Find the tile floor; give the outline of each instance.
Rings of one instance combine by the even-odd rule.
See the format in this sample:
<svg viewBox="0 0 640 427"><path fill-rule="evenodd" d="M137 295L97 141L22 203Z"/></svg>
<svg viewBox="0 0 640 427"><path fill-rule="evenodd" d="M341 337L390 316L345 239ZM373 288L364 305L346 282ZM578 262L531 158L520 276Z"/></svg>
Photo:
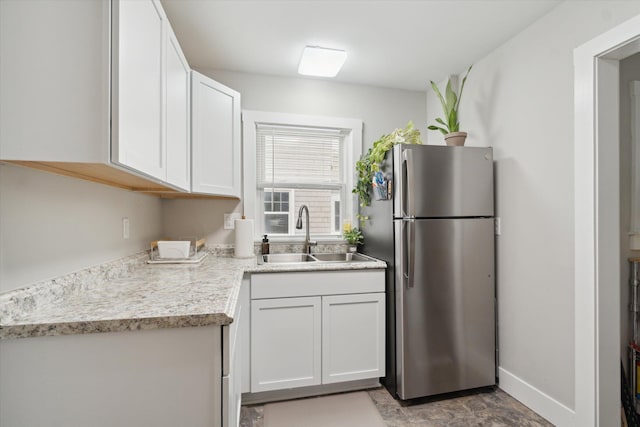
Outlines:
<svg viewBox="0 0 640 427"><path fill-rule="evenodd" d="M411 405L402 405L396 400L382 387L368 392L388 427L473 427L477 426L496 427L548 427L553 425L501 390L497 389L474 393L443 400L433 400ZM263 427L263 405L242 406L240 427Z"/></svg>

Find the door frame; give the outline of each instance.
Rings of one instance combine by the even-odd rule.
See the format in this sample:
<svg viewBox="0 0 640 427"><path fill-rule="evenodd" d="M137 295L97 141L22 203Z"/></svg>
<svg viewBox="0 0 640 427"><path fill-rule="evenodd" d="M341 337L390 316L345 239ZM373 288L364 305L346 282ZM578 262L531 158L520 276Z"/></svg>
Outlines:
<svg viewBox="0 0 640 427"><path fill-rule="evenodd" d="M575 188L574 213L575 307L575 426L620 426L619 332L620 328L620 275L619 166L619 61L640 51L640 15L617 26L574 50L574 151L574 180Z"/></svg>

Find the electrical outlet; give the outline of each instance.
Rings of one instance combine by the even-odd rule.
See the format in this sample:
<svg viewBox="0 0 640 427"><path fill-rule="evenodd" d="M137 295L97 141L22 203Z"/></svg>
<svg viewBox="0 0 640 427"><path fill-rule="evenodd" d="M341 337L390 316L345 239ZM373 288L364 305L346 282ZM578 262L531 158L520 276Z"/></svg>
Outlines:
<svg viewBox="0 0 640 427"><path fill-rule="evenodd" d="M501 234L501 218L499 217L495 217L494 221L495 229L495 234L496 236L500 236Z"/></svg>
<svg viewBox="0 0 640 427"><path fill-rule="evenodd" d="M129 239L130 235L130 224L129 219L128 217L124 217L122 218L123 234L123 239Z"/></svg>
<svg viewBox="0 0 640 427"><path fill-rule="evenodd" d="M224 229L235 229L235 219L240 219L242 214L238 213L227 213L229 214L224 214Z"/></svg>

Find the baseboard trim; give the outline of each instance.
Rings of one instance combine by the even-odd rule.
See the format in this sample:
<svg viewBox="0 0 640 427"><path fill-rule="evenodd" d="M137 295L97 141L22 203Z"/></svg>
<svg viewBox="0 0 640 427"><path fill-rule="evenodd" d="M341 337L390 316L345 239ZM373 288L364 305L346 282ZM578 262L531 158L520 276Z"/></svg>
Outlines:
<svg viewBox="0 0 640 427"><path fill-rule="evenodd" d="M283 400L287 400L343 392L362 390L381 387L378 377L373 379L358 380L329 384L286 389L253 393L243 393L241 399L242 405L249 404L261 404Z"/></svg>
<svg viewBox="0 0 640 427"><path fill-rule="evenodd" d="M525 405L556 426L561 427L569 427L575 425L575 412L561 403L551 397L503 368L499 366L499 388L507 393Z"/></svg>

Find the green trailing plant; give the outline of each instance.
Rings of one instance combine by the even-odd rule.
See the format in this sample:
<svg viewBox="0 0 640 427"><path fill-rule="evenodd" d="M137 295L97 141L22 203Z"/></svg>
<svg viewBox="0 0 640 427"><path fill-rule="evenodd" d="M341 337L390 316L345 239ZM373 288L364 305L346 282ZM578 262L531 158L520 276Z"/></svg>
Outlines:
<svg viewBox="0 0 640 427"><path fill-rule="evenodd" d="M343 234L343 238L351 245L355 245L362 244L364 240L364 237L361 232L359 228L355 227L344 231Z"/></svg>
<svg viewBox="0 0 640 427"><path fill-rule="evenodd" d="M420 131L414 127L413 121L409 121L407 125L404 129L397 128L391 133L380 137L372 146L356 163L356 170L358 177L356 184L352 192L358 195L359 201L361 207L369 206L371 201L372 180L375 173L380 170L381 164L384 159L386 153L395 145L400 143L409 144L422 144L420 137ZM368 218L359 214L357 216L361 223Z"/></svg>
<svg viewBox="0 0 640 427"><path fill-rule="evenodd" d="M436 118L435 120L438 125L432 125L428 126L428 130L438 130L444 135L454 132L458 132L460 124L458 117L458 110L464 87L466 80L473 66L470 66L463 79L460 88L460 92L458 95L453 89L451 83L451 79L447 80L445 92L444 98L435 82L430 81L432 88L438 97L443 108L444 118Z"/></svg>

